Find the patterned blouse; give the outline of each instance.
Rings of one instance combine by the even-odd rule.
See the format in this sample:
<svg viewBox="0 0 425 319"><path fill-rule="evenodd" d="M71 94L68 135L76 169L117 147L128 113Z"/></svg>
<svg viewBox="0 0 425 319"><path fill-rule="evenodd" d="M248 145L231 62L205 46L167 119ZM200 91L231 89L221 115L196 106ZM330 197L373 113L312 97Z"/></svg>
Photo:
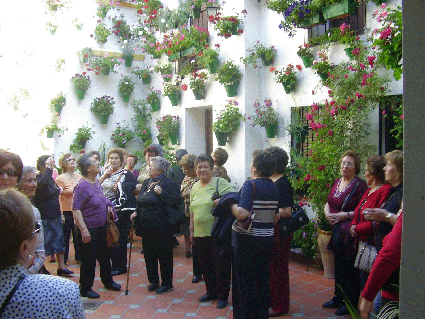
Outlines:
<svg viewBox="0 0 425 319"><path fill-rule="evenodd" d="M180 192L184 200L185 206L185 215L188 219L190 216L190 193L193 186L199 179L196 177L191 177L185 176L182 182L181 188Z"/></svg>
<svg viewBox="0 0 425 319"><path fill-rule="evenodd" d="M231 181L230 177L227 175L227 171L223 166L219 166L215 165L213 168L213 176L216 177L221 177L225 179L230 183Z"/></svg>
<svg viewBox="0 0 425 319"><path fill-rule="evenodd" d="M53 319L76 319L85 318L82 301L80 295L79 289L77 284L67 279L55 276L43 275L28 275L22 265L18 264L0 271L0 304L3 304L10 293L22 275L24 278L6 308L2 318Z"/></svg>

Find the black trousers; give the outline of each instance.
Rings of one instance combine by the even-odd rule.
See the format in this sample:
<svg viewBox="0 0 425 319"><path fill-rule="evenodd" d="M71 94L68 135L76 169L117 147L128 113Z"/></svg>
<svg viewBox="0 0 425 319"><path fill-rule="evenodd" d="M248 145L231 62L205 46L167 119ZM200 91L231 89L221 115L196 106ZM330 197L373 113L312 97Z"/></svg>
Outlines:
<svg viewBox="0 0 425 319"><path fill-rule="evenodd" d="M231 280L232 266L233 253L232 248L229 243L222 243L224 244L215 245L215 254L214 259L217 276L217 291L219 300L227 300L229 296Z"/></svg>
<svg viewBox="0 0 425 319"><path fill-rule="evenodd" d="M195 237L195 245L198 252L198 259L200 264L206 287L206 292L211 295L218 296L217 281L217 273L214 260L216 255L214 244L212 237L208 236L209 237Z"/></svg>
<svg viewBox="0 0 425 319"><path fill-rule="evenodd" d="M199 255L197 249L195 245L192 245L192 253L193 271L193 275L196 276L202 276L202 272L199 260Z"/></svg>
<svg viewBox="0 0 425 319"><path fill-rule="evenodd" d="M334 250L335 256L335 297L337 298L337 302L341 302L345 299L344 292L350 302L356 307L359 300L361 282L360 284L359 270L354 267L355 257L349 256L348 257L344 250L336 249Z"/></svg>
<svg viewBox="0 0 425 319"><path fill-rule="evenodd" d="M113 281L111 273L111 267L109 253L106 244L106 225L98 228L87 228L91 236L91 241L83 244L81 234L79 231L80 245L80 255L81 259L80 268L80 289L83 291L88 291L93 285L95 275L96 259L99 263L100 269L100 275L102 283L106 286L110 285Z"/></svg>
<svg viewBox="0 0 425 319"><path fill-rule="evenodd" d="M109 252L111 257L112 266L112 270L120 271L122 269L126 267L127 263L127 246L130 228L131 228L131 224L130 215L135 211L117 211L118 220L116 223L118 229L120 233L120 235L117 247L109 248Z"/></svg>
<svg viewBox="0 0 425 319"><path fill-rule="evenodd" d="M264 319L269 318L269 301L270 297L269 282L270 273L269 270L269 265L272 248L272 244L262 244L248 247L233 247L233 254L232 298L233 306L233 318L238 319Z"/></svg>
<svg viewBox="0 0 425 319"><path fill-rule="evenodd" d="M142 240L145 262L147 270L148 279L150 283L159 283L158 264L159 263L161 276L162 286L172 286L173 274L173 243L171 239L166 239L161 237L155 236L142 236Z"/></svg>
<svg viewBox="0 0 425 319"><path fill-rule="evenodd" d="M65 245L65 252L64 259L65 263L67 262L69 254L69 248L71 233L73 238L74 243L75 258L77 261L80 260L79 252L79 248L77 232L77 227L78 226L74 225L74 220L72 211L64 211L63 213L64 217L63 230Z"/></svg>

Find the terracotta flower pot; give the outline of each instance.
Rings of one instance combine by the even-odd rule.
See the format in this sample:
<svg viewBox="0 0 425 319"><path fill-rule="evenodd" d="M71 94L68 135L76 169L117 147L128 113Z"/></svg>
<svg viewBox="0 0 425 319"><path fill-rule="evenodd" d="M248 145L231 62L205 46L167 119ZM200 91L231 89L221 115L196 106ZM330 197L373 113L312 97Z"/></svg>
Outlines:
<svg viewBox="0 0 425 319"><path fill-rule="evenodd" d="M333 251L331 251L327 249L332 232L320 230L319 228L318 241L318 246L320 253L324 270L324 274L326 278L330 278L331 279L335 278L335 272L334 255Z"/></svg>

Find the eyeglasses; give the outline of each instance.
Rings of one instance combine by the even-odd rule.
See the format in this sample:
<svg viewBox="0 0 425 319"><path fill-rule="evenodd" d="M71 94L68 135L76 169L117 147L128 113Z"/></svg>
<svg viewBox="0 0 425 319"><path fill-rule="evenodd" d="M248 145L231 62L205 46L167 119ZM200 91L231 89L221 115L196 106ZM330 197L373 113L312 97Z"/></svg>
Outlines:
<svg viewBox="0 0 425 319"><path fill-rule="evenodd" d="M75 158L70 158L66 159L66 163L67 162L75 161Z"/></svg>
<svg viewBox="0 0 425 319"><path fill-rule="evenodd" d="M352 167L355 165L349 162L343 162L342 161L341 166Z"/></svg>
<svg viewBox="0 0 425 319"><path fill-rule="evenodd" d="M19 172L15 170L10 169L6 170L0 169L0 176L5 175L3 174L7 174L10 177L15 177L19 176Z"/></svg>
<svg viewBox="0 0 425 319"><path fill-rule="evenodd" d="M41 230L41 225L40 223L36 223L35 226L35 230L30 234L32 235L40 232Z"/></svg>

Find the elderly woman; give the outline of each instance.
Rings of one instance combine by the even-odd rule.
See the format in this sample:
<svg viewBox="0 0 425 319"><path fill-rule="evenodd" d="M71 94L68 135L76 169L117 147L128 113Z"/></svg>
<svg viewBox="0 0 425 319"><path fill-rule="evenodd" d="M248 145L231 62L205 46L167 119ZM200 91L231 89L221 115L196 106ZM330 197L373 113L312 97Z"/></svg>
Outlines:
<svg viewBox="0 0 425 319"><path fill-rule="evenodd" d="M124 154L122 150L117 148L109 149L108 156L108 162L109 166L99 180L102 186L105 195L115 206L118 217L117 227L119 231L120 235L117 247L111 248L110 252L112 264L112 274L113 276L127 273L127 246L129 233L131 225L130 216L136 209L136 200L133 193L136 189L137 181L134 176L130 171L123 169L124 158Z"/></svg>
<svg viewBox="0 0 425 319"><path fill-rule="evenodd" d="M26 196L13 189L0 190L0 223L2 227L0 234L0 282L0 303L3 307L0 311L0 317L5 318L71 318L75 319L85 318L82 302L79 296L77 285L73 282L63 278L41 275L29 275L26 270L33 262L33 257L38 241L37 236L41 229L41 225L36 223L32 206Z"/></svg>
<svg viewBox="0 0 425 319"><path fill-rule="evenodd" d="M59 159L59 164L63 173L56 178L56 182L59 187L62 188L62 192L59 197L61 210L64 218L63 229L65 245L65 249L64 262L67 263L69 252L69 245L71 233L74 241L75 260L79 261L79 246L77 240L76 230L74 226L74 222L72 210L72 205L73 191L81 176L75 172L76 165L76 161L73 155L69 153L64 153Z"/></svg>
<svg viewBox="0 0 425 319"><path fill-rule="evenodd" d="M134 168L138 161L137 156L133 154L129 154L127 157L126 165L127 163L126 169L132 173L136 179L137 179L139 175L139 171L134 169Z"/></svg>
<svg viewBox="0 0 425 319"><path fill-rule="evenodd" d="M271 308L269 311L269 317L275 317L280 316L289 312L290 300L289 271L289 255L293 234L285 235L279 235L279 223L274 227L275 237L269 266L270 270L270 292ZM279 219L282 220L291 216L292 206L294 205L293 198L293 190L291 184L285 174L285 170L288 163L288 155L284 150L278 147L272 147L265 150L271 154L275 164L274 171L270 178L275 184L278 190L279 196L279 206L283 207L279 209Z"/></svg>
<svg viewBox="0 0 425 319"><path fill-rule="evenodd" d="M374 238L374 230L373 223L365 219L364 214L370 209L380 207L387 199L390 191L391 185L385 182L384 168L386 164L383 156L375 155L368 158L364 174L369 189L364 194L359 204L354 211L354 217L350 226L350 232L351 236L356 238L360 241L364 242L368 242L373 245L375 241ZM360 270L360 291L364 288L369 273L364 271Z"/></svg>
<svg viewBox="0 0 425 319"><path fill-rule="evenodd" d="M115 291L119 291L122 287L113 281L111 273L111 267L109 253L106 243L106 229L107 213L109 209L113 209L113 204L104 196L102 188L96 177L100 170L100 165L95 159L87 154L83 154L77 159L77 164L82 176L77 185L75 186L72 207L75 222L79 228L80 234L80 255L81 259L80 268L80 292L81 296L91 298L98 298L101 296L92 290L95 275L96 259L100 267L100 274L101 280L105 288Z"/></svg>
<svg viewBox="0 0 425 319"><path fill-rule="evenodd" d="M325 214L329 222L332 226L332 236L329 244L328 249L333 250L335 255L335 294L332 300L323 304L323 308L339 308L335 314L338 315L347 315L349 312L343 301L345 298L343 294L344 292L353 305L357 305L359 294L359 272L354 266L356 252L354 239L349 235L349 226L354 216L354 212L367 188L367 184L357 176L360 171L360 159L357 153L351 150L347 150L342 156L340 160L340 169L341 177L334 181L324 209Z"/></svg>
<svg viewBox="0 0 425 319"><path fill-rule="evenodd" d="M271 152L258 150L253 152L251 168L251 180L246 180L240 192L240 199L239 204L232 204L232 212L236 219L242 221L249 217L252 210L253 216L251 228L247 230L232 226L233 268L232 296L233 300L233 315L234 319L249 318L261 319L269 317L269 302L270 298L269 281L269 265L274 239L274 225L279 221L279 195L277 187L270 178L273 174L276 164Z"/></svg>
<svg viewBox="0 0 425 319"><path fill-rule="evenodd" d="M150 159L153 157L159 156L159 152L157 147L152 145L149 145L149 146L145 148L143 152L145 160L145 161L140 168L139 172L139 176L137 180L138 184L141 184L139 185L137 190L140 191L141 185L147 179L149 179L149 167Z"/></svg>
<svg viewBox="0 0 425 319"><path fill-rule="evenodd" d="M181 229L183 236L184 234L185 241L186 257L190 258L192 256L193 258L193 275L192 282L196 283L200 281L202 277L202 272L200 268L197 251L194 247L192 247L193 253L193 257L191 251L190 234L189 230L190 218L190 193L193 186L198 180L197 175L195 170L195 166L196 156L191 154L187 154L182 157L179 163L184 172L185 176L182 182L180 192L184 200L185 208L185 214L186 222L181 225Z"/></svg>
<svg viewBox="0 0 425 319"><path fill-rule="evenodd" d="M213 159L214 163L213 174L214 177L221 177L225 179L226 179L230 184L231 180L227 174L227 170L222 166L227 162L228 156L228 154L226 150L222 148L218 147L211 155Z"/></svg>
<svg viewBox="0 0 425 319"><path fill-rule="evenodd" d="M213 239L211 235L212 228L215 218L211 213L212 208L218 203L219 197L230 191L230 185L225 179L217 177L213 177L213 171L214 163L212 157L208 154L202 154L197 157L195 164L196 170L199 180L192 187L190 195L190 225L189 227L191 240L194 244L199 255L199 260L206 287L206 294L199 298L199 302L205 302L216 299L219 299L217 307L222 308L226 307L230 289L230 282L231 276L230 272L231 256L222 261L226 263L221 265L221 274L217 276L217 270L215 262L216 254Z"/></svg>
<svg viewBox="0 0 425 319"><path fill-rule="evenodd" d="M174 182L166 177L169 166L169 162L164 158L157 156L150 159L149 174L150 178L144 181L137 202L137 212L130 217L135 220L136 228L136 234L142 237L142 241L147 272L149 282L148 291L160 294L166 293L173 290L173 286L172 282L173 276L173 237L172 226L170 223L170 217L175 214L182 202L178 187ZM158 271L158 263L159 261L162 282L160 286Z"/></svg>
<svg viewBox="0 0 425 319"><path fill-rule="evenodd" d="M18 190L25 195L31 200L35 195L37 184L36 175L36 171L34 167L24 166L22 173L22 177L18 184ZM45 261L44 238L44 234L42 226L38 235L38 244L34 253L34 257L33 264L27 269L30 274L34 274L39 273L42 268L44 272L46 271L43 266ZM42 224L41 217L38 209L32 206L36 223Z"/></svg>
<svg viewBox="0 0 425 319"><path fill-rule="evenodd" d="M54 166L54 162L52 157L48 155L43 155L37 159L37 168L40 174L36 175L37 182L37 186L35 195L33 199L34 206L38 208L41 215L44 232L44 246L47 257L56 254L58 262L58 266L57 275L62 276L68 276L74 273L66 268L64 260L65 247L60 206L59 200L59 196L62 190L58 187L52 176Z"/></svg>

